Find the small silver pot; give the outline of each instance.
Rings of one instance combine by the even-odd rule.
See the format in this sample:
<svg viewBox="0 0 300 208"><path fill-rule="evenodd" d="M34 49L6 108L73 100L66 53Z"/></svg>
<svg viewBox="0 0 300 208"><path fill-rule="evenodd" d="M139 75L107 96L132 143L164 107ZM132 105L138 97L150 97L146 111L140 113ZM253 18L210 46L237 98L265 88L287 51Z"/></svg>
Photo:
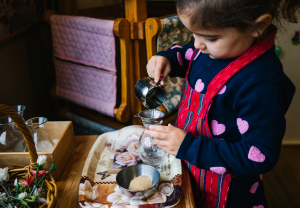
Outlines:
<svg viewBox="0 0 300 208"><path fill-rule="evenodd" d="M146 108L152 109L156 109L158 107L162 105L166 98L166 93L163 85L160 85L160 81L156 83L154 82L153 78L148 77L144 77L137 82L135 86L134 91L136 98L138 98Z"/></svg>
<svg viewBox="0 0 300 208"><path fill-rule="evenodd" d="M133 197L141 199L144 198L148 198L152 196L155 192L157 189L158 184L160 179L160 173L156 169L151 166L142 164L131 166L130 166L123 169L118 173L116 177L116 181L119 187L121 192L125 195L131 198ZM128 190L131 181L135 178L140 176L143 175L148 175L152 182L152 186L150 189L142 191L136 191Z"/></svg>

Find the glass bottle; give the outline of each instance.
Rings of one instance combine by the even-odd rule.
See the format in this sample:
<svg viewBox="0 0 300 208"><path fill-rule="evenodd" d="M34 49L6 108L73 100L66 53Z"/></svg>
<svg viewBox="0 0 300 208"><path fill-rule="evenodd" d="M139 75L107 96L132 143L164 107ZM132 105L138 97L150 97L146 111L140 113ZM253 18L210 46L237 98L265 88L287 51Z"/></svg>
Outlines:
<svg viewBox="0 0 300 208"><path fill-rule="evenodd" d="M17 127L10 117L6 116L2 117L0 117L0 152L23 152L27 151L27 146L22 134L18 129Z"/></svg>
<svg viewBox="0 0 300 208"><path fill-rule="evenodd" d="M138 151L143 162L148 165L155 167L159 167L164 161L165 160L168 153L157 146L158 145L154 142L154 138L148 135L147 135L144 131L140 137L138 144ZM143 125L144 125L148 130L150 125L158 125L162 123L164 114L162 111L156 110L145 110L136 115L137 117L141 117Z"/></svg>
<svg viewBox="0 0 300 208"><path fill-rule="evenodd" d="M13 105L15 106L11 106L23 119L25 121L23 116L24 114L24 112L26 108L24 105Z"/></svg>
<svg viewBox="0 0 300 208"><path fill-rule="evenodd" d="M32 118L26 121L26 125L28 126L31 131L31 134L33 138L37 152L52 152L53 149L55 145L55 143L49 136L45 130L45 125L48 120L47 118L43 117L34 117L36 118Z"/></svg>

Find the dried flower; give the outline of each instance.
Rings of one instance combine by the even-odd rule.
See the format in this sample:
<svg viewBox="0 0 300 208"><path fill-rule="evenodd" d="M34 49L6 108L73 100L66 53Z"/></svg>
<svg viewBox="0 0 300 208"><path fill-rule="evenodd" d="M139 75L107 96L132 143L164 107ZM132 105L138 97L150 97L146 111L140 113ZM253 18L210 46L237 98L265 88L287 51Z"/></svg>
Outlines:
<svg viewBox="0 0 300 208"><path fill-rule="evenodd" d="M9 179L8 169L6 166L4 169L0 168L0 182L4 181L8 181Z"/></svg>
<svg viewBox="0 0 300 208"><path fill-rule="evenodd" d="M37 188L39 189L35 189L34 194L35 195L39 198L38 199L37 201L40 203L45 203L46 201L46 199L42 197L40 196L42 196L41 193L42 188Z"/></svg>
<svg viewBox="0 0 300 208"><path fill-rule="evenodd" d="M20 186L20 184L18 182L17 177L14 182L14 187L16 188L16 192L19 190Z"/></svg>
<svg viewBox="0 0 300 208"><path fill-rule="evenodd" d="M3 201L7 200L7 196L6 193L1 193L0 191L0 202L2 200Z"/></svg>
<svg viewBox="0 0 300 208"><path fill-rule="evenodd" d="M20 193L18 197L18 199L22 200L27 194L27 192L22 192L24 193Z"/></svg>
<svg viewBox="0 0 300 208"><path fill-rule="evenodd" d="M44 165L46 160L47 156L43 155L40 155L37 160L38 167L39 166L40 166Z"/></svg>
<svg viewBox="0 0 300 208"><path fill-rule="evenodd" d="M21 186L30 185L31 185L34 180L34 176L32 176L27 179L20 180L19 182Z"/></svg>
<svg viewBox="0 0 300 208"><path fill-rule="evenodd" d="M5 182L9 180L8 168L0 169L0 186L1 190L4 190L4 193L0 193L0 207L13 208L22 207L35 207L37 203L44 204L46 200L41 193L45 179L51 171L57 168L53 163L48 171L43 170L39 170L45 162L47 157L43 155L39 156L37 164L37 171L31 171L32 176L27 179L23 179L18 181L17 177L13 183L15 189L11 190L9 186L7 186ZM30 171L29 174L30 176Z"/></svg>

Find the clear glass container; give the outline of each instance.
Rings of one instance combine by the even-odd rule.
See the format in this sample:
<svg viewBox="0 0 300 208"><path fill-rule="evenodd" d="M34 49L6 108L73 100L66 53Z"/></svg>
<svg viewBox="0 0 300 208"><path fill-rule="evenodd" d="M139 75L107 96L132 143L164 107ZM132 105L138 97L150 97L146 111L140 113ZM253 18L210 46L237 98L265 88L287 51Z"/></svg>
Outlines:
<svg viewBox="0 0 300 208"><path fill-rule="evenodd" d="M138 144L138 151L143 162L148 165L155 167L159 167L165 160L168 153L157 146L158 145L154 142L154 138L148 135L143 132L141 136L140 137ZM162 123L164 114L162 111L156 110L145 110L136 115L137 117L141 117L144 126L145 126L148 130L150 125L158 125Z"/></svg>
<svg viewBox="0 0 300 208"><path fill-rule="evenodd" d="M47 118L43 117L34 117L36 118L32 118L26 121L26 124L29 128L34 141L37 152L52 152L53 149L56 143L51 139L45 130L45 125L48 120Z"/></svg>
<svg viewBox="0 0 300 208"><path fill-rule="evenodd" d="M13 105L15 106L11 106L23 119L25 122L24 117L24 112L26 108L24 105Z"/></svg>
<svg viewBox="0 0 300 208"><path fill-rule="evenodd" d="M10 117L6 116L2 117L0 117L0 152L23 152L27 151L27 146L22 134L17 127Z"/></svg>

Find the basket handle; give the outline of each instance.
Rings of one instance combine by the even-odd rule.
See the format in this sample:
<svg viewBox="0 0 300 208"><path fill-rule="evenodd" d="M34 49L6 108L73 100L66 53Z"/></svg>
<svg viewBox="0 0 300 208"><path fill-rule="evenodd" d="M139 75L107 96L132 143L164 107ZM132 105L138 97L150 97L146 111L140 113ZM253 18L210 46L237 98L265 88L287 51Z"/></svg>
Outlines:
<svg viewBox="0 0 300 208"><path fill-rule="evenodd" d="M0 104L0 112L3 113L4 113L11 118L20 130L24 138L27 145L30 157L30 162L32 163L36 163L38 156L35 147L34 141L28 128L21 116L10 107L3 104Z"/></svg>

